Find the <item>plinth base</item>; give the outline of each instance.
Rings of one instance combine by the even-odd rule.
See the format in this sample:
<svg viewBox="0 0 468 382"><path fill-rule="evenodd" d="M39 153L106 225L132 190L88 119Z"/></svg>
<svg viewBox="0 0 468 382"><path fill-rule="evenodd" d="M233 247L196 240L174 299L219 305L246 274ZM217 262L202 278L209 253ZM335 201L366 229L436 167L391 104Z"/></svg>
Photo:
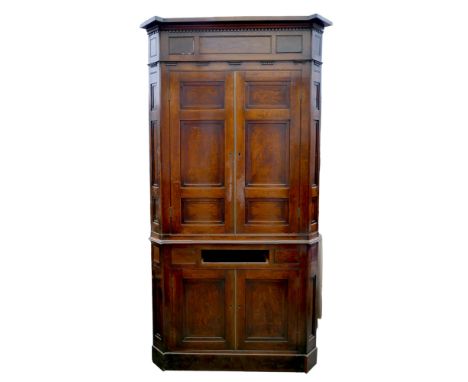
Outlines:
<svg viewBox="0 0 468 382"><path fill-rule="evenodd" d="M317 359L317 348L306 354L289 354L267 353L223 352L213 353L203 352L162 352L157 348L153 346L152 353L153 362L162 370L191 370L246 371L266 371L303 372L307 373L316 363Z"/></svg>

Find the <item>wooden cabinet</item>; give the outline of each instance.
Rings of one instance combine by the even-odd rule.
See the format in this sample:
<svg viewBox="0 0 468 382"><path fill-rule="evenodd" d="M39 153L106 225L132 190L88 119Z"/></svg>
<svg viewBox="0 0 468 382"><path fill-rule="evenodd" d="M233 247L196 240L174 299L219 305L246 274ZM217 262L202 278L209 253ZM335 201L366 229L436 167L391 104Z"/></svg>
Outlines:
<svg viewBox="0 0 468 382"><path fill-rule="evenodd" d="M321 307L318 217L321 100L322 33L329 21L318 15L301 17L265 17L178 19L153 18L142 24L149 36L149 100L151 187L151 229L153 276L153 361L163 369L307 371L316 363L316 329Z"/></svg>

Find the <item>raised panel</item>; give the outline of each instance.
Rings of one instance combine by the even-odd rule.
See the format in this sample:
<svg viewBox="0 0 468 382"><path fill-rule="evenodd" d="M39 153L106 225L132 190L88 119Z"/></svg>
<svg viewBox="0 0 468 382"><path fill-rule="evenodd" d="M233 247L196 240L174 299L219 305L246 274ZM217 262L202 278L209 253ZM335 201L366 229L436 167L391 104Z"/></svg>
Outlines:
<svg viewBox="0 0 468 382"><path fill-rule="evenodd" d="M311 298L312 296L311 303L312 311L310 315L311 317L311 326L310 324L311 329L310 334L311 336L315 336L316 332L317 320L316 297L317 292L316 288L316 285L317 279L315 275L314 275L310 281L309 279L309 281L311 285Z"/></svg>
<svg viewBox="0 0 468 382"><path fill-rule="evenodd" d="M195 350L200 349L206 350L211 349L233 349L234 313L232 308L234 300L233 287L234 271L220 270L205 270L189 268L182 268L171 272L174 283L172 291L174 298L171 304L172 315L173 335L173 349Z"/></svg>
<svg viewBox="0 0 468 382"><path fill-rule="evenodd" d="M224 98L225 90L223 81L182 81L180 85L180 109L224 109Z"/></svg>
<svg viewBox="0 0 468 382"><path fill-rule="evenodd" d="M182 186L222 186L224 183L224 172L225 168L224 157L225 138L224 125L224 121L180 121L180 150L181 182Z"/></svg>
<svg viewBox="0 0 468 382"><path fill-rule="evenodd" d="M158 197L156 198L152 198L152 222L158 225L160 224L160 198Z"/></svg>
<svg viewBox="0 0 468 382"><path fill-rule="evenodd" d="M314 93L313 91L314 97L314 107L316 110L320 110L320 101L321 95L320 86L320 82L314 82Z"/></svg>
<svg viewBox="0 0 468 382"><path fill-rule="evenodd" d="M153 264L155 267L159 267L160 265L161 260L160 259L160 248L154 245L152 247L152 258Z"/></svg>
<svg viewBox="0 0 468 382"><path fill-rule="evenodd" d="M150 84L150 110L152 111L157 109L157 94L158 88L157 83L154 83Z"/></svg>
<svg viewBox="0 0 468 382"><path fill-rule="evenodd" d="M192 279L184 279L183 284L183 341L194 339L198 340L202 339L215 339L224 340L225 334L225 283L223 279L214 280Z"/></svg>
<svg viewBox="0 0 468 382"><path fill-rule="evenodd" d="M312 58L315 60L321 61L322 49L322 32L314 29L313 31L312 29Z"/></svg>
<svg viewBox="0 0 468 382"><path fill-rule="evenodd" d="M245 150L246 151L245 174L246 186L277 185L287 185L289 177L289 122L259 121L246 121Z"/></svg>
<svg viewBox="0 0 468 382"><path fill-rule="evenodd" d="M229 53L250 54L271 53L272 51L271 36L200 36L199 40L200 46L200 54L225 54Z"/></svg>
<svg viewBox="0 0 468 382"><path fill-rule="evenodd" d="M266 340L286 340L287 337L288 315L287 297L288 293L288 279L274 280L263 279L259 280L252 279L246 281L245 291L246 331L246 340L253 340L257 339Z"/></svg>
<svg viewBox="0 0 468 382"><path fill-rule="evenodd" d="M313 224L311 223L317 222L317 217L318 213L317 204L318 199L315 197L314 197L309 200L309 213L310 223Z"/></svg>
<svg viewBox="0 0 468 382"><path fill-rule="evenodd" d="M302 53L303 49L302 35L288 35L282 36L280 35L276 37L276 53Z"/></svg>
<svg viewBox="0 0 468 382"><path fill-rule="evenodd" d="M224 199L194 199L182 198L182 224L224 224Z"/></svg>
<svg viewBox="0 0 468 382"><path fill-rule="evenodd" d="M158 121L150 121L150 138L151 166L151 181L152 185L160 185L160 129Z"/></svg>
<svg viewBox="0 0 468 382"><path fill-rule="evenodd" d="M314 120L311 125L310 136L310 156L309 160L310 174L310 183L313 187L313 185L318 185L319 164L320 148L319 144L320 140L320 125L318 120Z"/></svg>
<svg viewBox="0 0 468 382"><path fill-rule="evenodd" d="M237 331L238 337L238 350L265 350L296 349L298 344L297 331L297 316L300 305L299 287L300 279L298 270L269 270L237 270L238 321Z"/></svg>
<svg viewBox="0 0 468 382"><path fill-rule="evenodd" d="M185 55L190 54L194 54L194 37L169 37L169 54L180 54Z"/></svg>
<svg viewBox="0 0 468 382"><path fill-rule="evenodd" d="M288 222L289 211L288 204L288 199L246 199L246 216L245 220L247 224L287 224Z"/></svg>
<svg viewBox="0 0 468 382"><path fill-rule="evenodd" d="M290 104L290 83L287 82L248 81L245 87L246 94L245 96L246 108L289 108Z"/></svg>
<svg viewBox="0 0 468 382"><path fill-rule="evenodd" d="M162 281L160 277L153 277L152 281L153 313L153 333L155 341L161 341L163 336L163 310L162 287Z"/></svg>
<svg viewBox="0 0 468 382"><path fill-rule="evenodd" d="M151 58L159 56L158 55L158 34L155 34L149 38L149 55Z"/></svg>

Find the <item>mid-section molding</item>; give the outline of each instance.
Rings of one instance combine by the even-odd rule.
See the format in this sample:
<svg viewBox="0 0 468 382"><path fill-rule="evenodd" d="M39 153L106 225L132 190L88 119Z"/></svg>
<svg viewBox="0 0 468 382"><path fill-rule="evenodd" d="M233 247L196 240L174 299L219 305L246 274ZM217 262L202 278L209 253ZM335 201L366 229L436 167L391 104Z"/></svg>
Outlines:
<svg viewBox="0 0 468 382"><path fill-rule="evenodd" d="M198 240L194 239L161 239L150 237L149 240L153 243L161 245L170 244L236 244L257 244L255 245L264 244L307 244L309 245L317 243L320 241L320 237L316 237L311 239L276 239L248 240L250 239L228 240L223 239L217 240L207 240L202 239Z"/></svg>

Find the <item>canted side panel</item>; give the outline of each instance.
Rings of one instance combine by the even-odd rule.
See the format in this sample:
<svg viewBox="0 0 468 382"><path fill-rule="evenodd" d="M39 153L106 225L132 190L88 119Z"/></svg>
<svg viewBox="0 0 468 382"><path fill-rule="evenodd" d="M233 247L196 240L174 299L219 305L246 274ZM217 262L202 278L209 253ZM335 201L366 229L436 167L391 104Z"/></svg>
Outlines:
<svg viewBox="0 0 468 382"><path fill-rule="evenodd" d="M151 246L152 266L152 287L153 321L153 343L157 346L162 346L163 336L164 310L163 287L163 281L162 258L159 247L154 245Z"/></svg>
<svg viewBox="0 0 468 382"><path fill-rule="evenodd" d="M153 280L153 310L154 314L153 319L153 333L155 338L162 341L162 333L163 329L162 325L163 319L163 310L162 287L162 281L160 277L154 277Z"/></svg>
<svg viewBox="0 0 468 382"><path fill-rule="evenodd" d="M318 29L313 28L315 29L312 29L312 58L313 60L321 62L322 58L322 39L323 31Z"/></svg>
<svg viewBox="0 0 468 382"><path fill-rule="evenodd" d="M153 32L148 35L148 62L150 65L155 63L159 61L160 57L160 34L157 32Z"/></svg>
<svg viewBox="0 0 468 382"><path fill-rule="evenodd" d="M161 224L160 218L161 214L161 203L160 205L161 200L159 196L159 189L154 187L152 189L153 197L151 200L151 206L152 226L153 230L158 229L160 228Z"/></svg>
<svg viewBox="0 0 468 382"><path fill-rule="evenodd" d="M149 125L150 155L151 207L151 221L152 231L157 232L161 232L161 171L161 142L160 119L160 73L159 66L155 65L149 67ZM156 41L154 37L150 37L150 60L152 50Z"/></svg>
<svg viewBox="0 0 468 382"><path fill-rule="evenodd" d="M316 244L308 247L307 264L307 273L306 286L307 290L306 297L306 317L307 339L307 350L308 352L314 349L316 345L316 336L317 324L320 307L319 308L320 300L320 272L318 264L318 245Z"/></svg>
<svg viewBox="0 0 468 382"><path fill-rule="evenodd" d="M309 231L314 232L318 230L318 205L319 183L320 157L320 129L321 107L321 63L315 60L312 64L311 87L311 113L312 117L310 123L310 156L309 161L310 170L309 208ZM317 34L316 38L312 40L317 44L321 39L321 34ZM314 46L313 49L321 49L321 47Z"/></svg>
<svg viewBox="0 0 468 382"><path fill-rule="evenodd" d="M311 124L310 133L310 163L309 161L310 167L310 186L317 186L319 179L318 174L319 176L319 140L320 136L319 135L320 129L319 120L313 120Z"/></svg>
<svg viewBox="0 0 468 382"><path fill-rule="evenodd" d="M151 162L152 164L151 169L152 181L152 185L158 187L160 186L160 134L159 121L155 120L150 122L151 156Z"/></svg>
<svg viewBox="0 0 468 382"><path fill-rule="evenodd" d="M317 294L316 285L316 275L313 275L307 279L307 299L308 297L307 306L306 316L307 322L306 321L307 333L307 352L311 351L316 345L317 314L316 313L316 292Z"/></svg>
<svg viewBox="0 0 468 382"><path fill-rule="evenodd" d="M309 232L318 232L319 200L319 181L320 159L320 134L321 102L322 94L321 87L322 36L323 32L321 28L313 27L311 37L312 66L311 77L311 105L312 117L310 123L310 179L309 202Z"/></svg>

